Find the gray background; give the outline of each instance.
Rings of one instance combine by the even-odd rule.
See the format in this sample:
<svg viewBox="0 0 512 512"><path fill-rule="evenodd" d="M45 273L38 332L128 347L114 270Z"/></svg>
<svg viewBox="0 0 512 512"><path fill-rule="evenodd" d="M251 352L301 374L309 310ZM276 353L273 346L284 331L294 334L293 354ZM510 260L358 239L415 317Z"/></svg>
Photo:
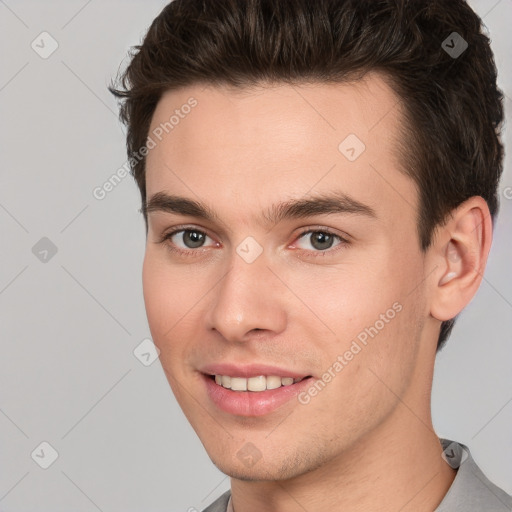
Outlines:
<svg viewBox="0 0 512 512"><path fill-rule="evenodd" d="M131 45L138 44L147 27L167 1L0 1L0 32L2 55L0 70L1 135L0 168L0 342L0 509L6 511L174 511L199 510L229 487L229 480L215 468L178 407L158 362L145 367L132 352L149 335L142 295L141 270L144 248L144 228L139 209L139 193L130 175L101 201L93 198L92 190L102 184L125 163L124 132L117 120L117 106L106 87ZM509 157L500 190L502 204L490 260L480 291L461 317L446 348L438 356L433 395L433 413L437 434L466 443L488 477L512 494L512 387L511 383L512 279L512 187ZM492 38L509 117L512 97L511 40L512 0L470 2L484 19ZM30 47L43 30L49 32L60 46L45 60ZM48 237L59 251L42 263L31 250L42 237ZM32 453L45 440L60 454L47 470L35 463L49 456L49 451ZM506 147L511 147L510 130L506 135Z"/></svg>

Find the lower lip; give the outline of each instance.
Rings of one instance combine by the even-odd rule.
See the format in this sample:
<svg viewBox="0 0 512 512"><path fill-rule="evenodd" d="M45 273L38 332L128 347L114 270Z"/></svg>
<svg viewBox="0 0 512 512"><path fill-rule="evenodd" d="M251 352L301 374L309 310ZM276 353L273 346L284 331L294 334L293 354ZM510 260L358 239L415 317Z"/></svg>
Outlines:
<svg viewBox="0 0 512 512"><path fill-rule="evenodd" d="M304 379L300 382L270 390L258 392L244 391L234 391L217 384L211 377L203 374L207 392L209 397L221 410L230 414L241 416L262 416L271 413L297 396L301 391L309 386L313 378L309 377Z"/></svg>

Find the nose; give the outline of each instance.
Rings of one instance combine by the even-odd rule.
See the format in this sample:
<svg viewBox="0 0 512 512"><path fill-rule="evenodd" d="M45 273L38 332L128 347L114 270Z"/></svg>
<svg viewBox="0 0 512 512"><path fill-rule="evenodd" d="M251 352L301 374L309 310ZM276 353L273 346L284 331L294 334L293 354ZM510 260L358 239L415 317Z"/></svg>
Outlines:
<svg viewBox="0 0 512 512"><path fill-rule="evenodd" d="M284 331L286 324L286 290L284 285L268 267L268 263L263 253L255 262L247 263L238 254L234 253L231 262L230 268L212 292L212 301L208 311L206 319L209 329L214 329L226 340L232 342L241 342L248 341L257 331L265 331L270 335L274 335Z"/></svg>

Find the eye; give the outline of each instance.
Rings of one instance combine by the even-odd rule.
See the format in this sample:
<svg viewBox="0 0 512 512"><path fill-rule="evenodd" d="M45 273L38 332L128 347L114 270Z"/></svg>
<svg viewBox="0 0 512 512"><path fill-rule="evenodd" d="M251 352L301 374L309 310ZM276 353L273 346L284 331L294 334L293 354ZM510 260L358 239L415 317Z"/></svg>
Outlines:
<svg viewBox="0 0 512 512"><path fill-rule="evenodd" d="M215 243L207 234L200 230L191 228L180 228L166 234L165 233L160 241L160 243L167 242L168 248L172 251L184 254L190 254L197 251L194 250L203 248L207 239Z"/></svg>
<svg viewBox="0 0 512 512"><path fill-rule="evenodd" d="M297 240L301 240L304 239L305 243L301 246L297 244L300 249L309 250L311 249L307 245L314 248L314 252L328 252L333 247L342 246L348 244L348 241L343 238L339 235L333 233L327 230L315 230L309 229L309 230L302 232ZM335 246L335 242L337 242Z"/></svg>
<svg viewBox="0 0 512 512"><path fill-rule="evenodd" d="M215 241L203 231L192 227L179 227L168 233L163 234L158 243L165 243L168 249L172 252L187 256L192 256L197 255L208 247L220 247L219 243ZM349 244L349 241L337 234L333 233L327 229L312 229L310 228L302 232L292 248L296 248L314 255L315 256L324 256L341 249L345 246ZM206 245L209 240L210 244Z"/></svg>

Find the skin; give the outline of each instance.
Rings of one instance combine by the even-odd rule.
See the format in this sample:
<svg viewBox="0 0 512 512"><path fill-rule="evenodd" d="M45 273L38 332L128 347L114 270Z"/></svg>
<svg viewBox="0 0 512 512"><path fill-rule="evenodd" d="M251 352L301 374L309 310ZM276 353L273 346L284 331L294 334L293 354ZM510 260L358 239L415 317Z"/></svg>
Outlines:
<svg viewBox="0 0 512 512"><path fill-rule="evenodd" d="M166 375L178 402L217 468L231 476L232 500L235 512L318 510L432 511L441 502L456 474L441 458L442 449L431 422L430 395L440 321L454 317L471 300L481 281L491 241L492 227L486 203L480 196L469 199L437 231L429 251L421 252L416 225L418 195L414 182L401 171L397 143L403 116L394 93L379 74L368 74L364 81L348 84L269 85L248 89L196 85L163 94L151 122L150 132L193 96L199 104L147 154L147 199L161 191L199 201L218 214L216 222L160 211L150 212L143 275L144 296L149 324ZM363 329L373 325L397 301L403 308L306 406L294 399L268 415L256 417L235 416L219 410L208 398L198 369L207 363L221 362L274 364L320 379ZM343 192L374 209L376 218L355 214L325 214L267 224L261 221L262 212L272 204L335 190ZM187 246L182 232L161 243L162 235L182 226L208 234L200 249ZM367 149L352 163L337 148L348 134L357 134ZM247 264L235 249L249 235L265 250L253 263ZM335 236L331 249L319 250L311 234L301 235L304 229L329 231L350 241L342 244ZM236 455L250 441L262 455L258 462L248 468ZM188 256L175 252L176 247L187 251ZM455 276L445 284L445 275Z"/></svg>

